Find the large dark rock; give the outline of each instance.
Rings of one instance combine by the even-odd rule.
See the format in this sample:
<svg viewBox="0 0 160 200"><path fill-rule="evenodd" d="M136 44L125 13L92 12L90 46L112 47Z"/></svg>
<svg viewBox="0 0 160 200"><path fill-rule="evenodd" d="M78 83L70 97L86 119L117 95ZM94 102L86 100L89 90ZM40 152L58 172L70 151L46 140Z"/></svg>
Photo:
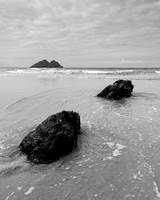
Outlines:
<svg viewBox="0 0 160 200"><path fill-rule="evenodd" d="M97 96L98 97L102 97L104 98L117 100L125 97L130 97L134 87L132 84L133 83L129 80L119 80L113 83L113 84L108 86L101 91Z"/></svg>
<svg viewBox="0 0 160 200"><path fill-rule="evenodd" d="M77 143L77 137L80 133L80 117L78 113L71 111L63 111L56 114L50 116L39 125L38 125L36 129L30 132L22 141L19 146L20 151L26 155L27 155L27 159L32 162L39 164L42 163L47 164L45 163L50 163L57 160L61 157L66 155L72 152L72 150L76 147Z"/></svg>
<svg viewBox="0 0 160 200"><path fill-rule="evenodd" d="M47 60L43 60L41 61L40 61L30 67L31 68L63 68L63 66L61 66L58 62L54 60L49 63Z"/></svg>

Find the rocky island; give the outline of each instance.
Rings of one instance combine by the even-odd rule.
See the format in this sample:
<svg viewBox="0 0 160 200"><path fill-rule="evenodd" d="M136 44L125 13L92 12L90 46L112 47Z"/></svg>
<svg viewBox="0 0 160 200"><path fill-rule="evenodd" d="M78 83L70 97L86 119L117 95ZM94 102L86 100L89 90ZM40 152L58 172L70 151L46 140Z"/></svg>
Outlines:
<svg viewBox="0 0 160 200"><path fill-rule="evenodd" d="M57 61L53 60L50 62L49 62L45 59L43 60L38 62L31 66L30 68L62 68L64 67L60 65Z"/></svg>

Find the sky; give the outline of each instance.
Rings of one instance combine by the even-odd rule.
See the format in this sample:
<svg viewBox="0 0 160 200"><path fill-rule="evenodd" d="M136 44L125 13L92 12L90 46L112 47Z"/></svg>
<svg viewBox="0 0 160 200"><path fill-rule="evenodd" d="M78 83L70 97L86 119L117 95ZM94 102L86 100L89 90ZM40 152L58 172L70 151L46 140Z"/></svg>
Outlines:
<svg viewBox="0 0 160 200"><path fill-rule="evenodd" d="M108 67L160 67L160 0L0 0L0 67L29 67L40 60L47 59L48 61L55 60L65 67L99 67L103 68Z"/></svg>

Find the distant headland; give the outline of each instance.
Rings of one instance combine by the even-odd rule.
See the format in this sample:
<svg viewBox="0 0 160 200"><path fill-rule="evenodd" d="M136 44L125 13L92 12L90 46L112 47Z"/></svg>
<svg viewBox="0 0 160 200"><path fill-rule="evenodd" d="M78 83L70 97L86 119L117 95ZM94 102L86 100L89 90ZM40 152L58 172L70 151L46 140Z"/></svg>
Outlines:
<svg viewBox="0 0 160 200"><path fill-rule="evenodd" d="M53 60L50 62L49 62L45 59L43 60L38 62L31 66L30 68L62 68L64 67L60 65L57 61Z"/></svg>

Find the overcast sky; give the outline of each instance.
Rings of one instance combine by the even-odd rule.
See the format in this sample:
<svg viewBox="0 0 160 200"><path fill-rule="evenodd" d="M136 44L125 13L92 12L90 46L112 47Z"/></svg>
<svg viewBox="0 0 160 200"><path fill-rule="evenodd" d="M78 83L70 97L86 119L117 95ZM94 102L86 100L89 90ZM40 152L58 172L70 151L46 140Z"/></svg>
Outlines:
<svg viewBox="0 0 160 200"><path fill-rule="evenodd" d="M0 0L0 67L28 67L40 60L46 59L50 61L54 59L65 67L153 67L160 67L160 0Z"/></svg>

